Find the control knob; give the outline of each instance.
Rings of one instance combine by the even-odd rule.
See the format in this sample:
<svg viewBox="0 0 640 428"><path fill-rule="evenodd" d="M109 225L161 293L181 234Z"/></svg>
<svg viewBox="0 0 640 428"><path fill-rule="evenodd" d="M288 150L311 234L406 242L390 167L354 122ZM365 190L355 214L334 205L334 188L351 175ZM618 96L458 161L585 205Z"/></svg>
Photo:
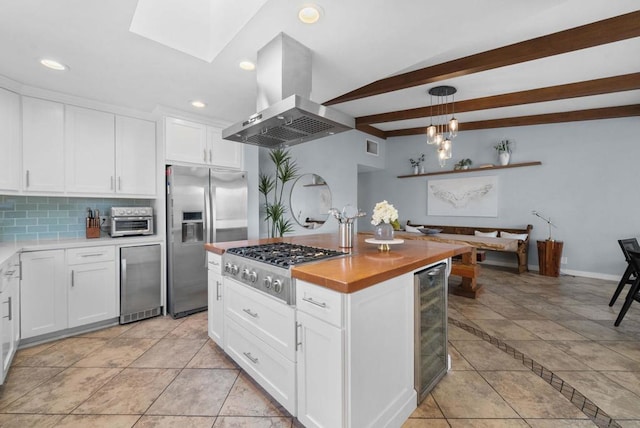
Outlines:
<svg viewBox="0 0 640 428"><path fill-rule="evenodd" d="M266 289L271 289L272 285L272 277L270 276L266 276L263 281L263 283Z"/></svg>
<svg viewBox="0 0 640 428"><path fill-rule="evenodd" d="M249 270L248 268L244 268L241 275L242 279L247 280L249 279Z"/></svg>
<svg viewBox="0 0 640 428"><path fill-rule="evenodd" d="M224 272L229 273L231 273L231 264L230 262L226 262L224 266Z"/></svg>
<svg viewBox="0 0 640 428"><path fill-rule="evenodd" d="M239 267L237 265L233 264L232 264L230 268L230 273L235 276L236 275L239 273Z"/></svg>
<svg viewBox="0 0 640 428"><path fill-rule="evenodd" d="M249 274L249 278L250 282L255 283L257 280L257 273L254 271L250 271Z"/></svg>
<svg viewBox="0 0 640 428"><path fill-rule="evenodd" d="M281 280L277 279L273 281L273 285L274 291L278 294L280 294L282 290L283 285Z"/></svg>

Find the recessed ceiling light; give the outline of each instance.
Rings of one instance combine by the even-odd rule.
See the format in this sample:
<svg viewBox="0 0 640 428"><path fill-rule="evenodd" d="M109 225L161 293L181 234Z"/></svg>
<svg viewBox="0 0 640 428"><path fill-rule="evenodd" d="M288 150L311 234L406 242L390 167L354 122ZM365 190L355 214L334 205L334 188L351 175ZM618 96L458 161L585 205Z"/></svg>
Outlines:
<svg viewBox="0 0 640 428"><path fill-rule="evenodd" d="M41 64L46 67L54 70L61 71L67 70L68 68L67 66L59 62L52 59L43 58L40 61Z"/></svg>
<svg viewBox="0 0 640 428"><path fill-rule="evenodd" d="M249 61L242 61L239 63L239 67L244 70L250 71L255 69L255 65L253 62Z"/></svg>
<svg viewBox="0 0 640 428"><path fill-rule="evenodd" d="M298 17L300 21L306 24L311 24L315 23L320 19L321 15L321 8L314 4L306 4L300 9L298 13Z"/></svg>
<svg viewBox="0 0 640 428"><path fill-rule="evenodd" d="M202 101L196 100L190 102L193 107L199 108L203 108L207 106L207 104Z"/></svg>

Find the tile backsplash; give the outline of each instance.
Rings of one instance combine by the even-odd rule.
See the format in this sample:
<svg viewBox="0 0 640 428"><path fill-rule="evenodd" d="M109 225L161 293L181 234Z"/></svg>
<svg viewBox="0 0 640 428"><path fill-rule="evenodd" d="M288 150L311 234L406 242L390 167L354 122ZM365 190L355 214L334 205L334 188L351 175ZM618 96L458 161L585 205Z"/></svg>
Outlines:
<svg viewBox="0 0 640 428"><path fill-rule="evenodd" d="M51 197L0 195L0 242L8 242L32 240L78 238L85 238L85 221L87 213L87 207L100 210L100 216L109 215L110 208L114 206L147 206L152 205L152 201L144 199L98 198Z"/></svg>

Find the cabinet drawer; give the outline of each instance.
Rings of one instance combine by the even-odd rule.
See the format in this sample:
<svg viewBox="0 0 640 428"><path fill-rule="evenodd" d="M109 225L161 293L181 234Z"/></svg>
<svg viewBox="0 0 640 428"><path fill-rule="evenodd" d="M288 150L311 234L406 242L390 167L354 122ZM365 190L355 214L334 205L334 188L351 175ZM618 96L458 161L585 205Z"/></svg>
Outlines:
<svg viewBox="0 0 640 428"><path fill-rule="evenodd" d="M245 328L292 361L295 361L295 312L293 308L287 305L228 278L224 278L224 309L225 317L232 319L240 325Z"/></svg>
<svg viewBox="0 0 640 428"><path fill-rule="evenodd" d="M209 271L213 271L216 273L221 275L222 273L221 256L217 254L215 254L211 252L207 252L207 256L208 266Z"/></svg>
<svg viewBox="0 0 640 428"><path fill-rule="evenodd" d="M296 415L295 400L295 364L289 360L233 321L229 320L224 325L224 333L225 351L257 382L293 415Z"/></svg>
<svg viewBox="0 0 640 428"><path fill-rule="evenodd" d="M111 261L115 260L115 246L104 246L102 247L74 248L67 250L67 264L70 265L90 263L98 262Z"/></svg>
<svg viewBox="0 0 640 428"><path fill-rule="evenodd" d="M300 280L296 280L296 308L338 327L342 327L343 322L342 307L343 295L335 291Z"/></svg>

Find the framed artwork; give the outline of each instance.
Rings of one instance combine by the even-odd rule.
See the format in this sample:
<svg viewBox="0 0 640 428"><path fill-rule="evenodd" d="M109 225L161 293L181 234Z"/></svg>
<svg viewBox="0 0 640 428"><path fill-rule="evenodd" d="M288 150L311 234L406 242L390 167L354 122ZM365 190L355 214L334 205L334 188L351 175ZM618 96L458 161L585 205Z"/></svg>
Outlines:
<svg viewBox="0 0 640 428"><path fill-rule="evenodd" d="M452 179L431 180L427 181L427 214L431 216L462 216L485 217L498 217L498 176L483 176L470 178Z"/></svg>

